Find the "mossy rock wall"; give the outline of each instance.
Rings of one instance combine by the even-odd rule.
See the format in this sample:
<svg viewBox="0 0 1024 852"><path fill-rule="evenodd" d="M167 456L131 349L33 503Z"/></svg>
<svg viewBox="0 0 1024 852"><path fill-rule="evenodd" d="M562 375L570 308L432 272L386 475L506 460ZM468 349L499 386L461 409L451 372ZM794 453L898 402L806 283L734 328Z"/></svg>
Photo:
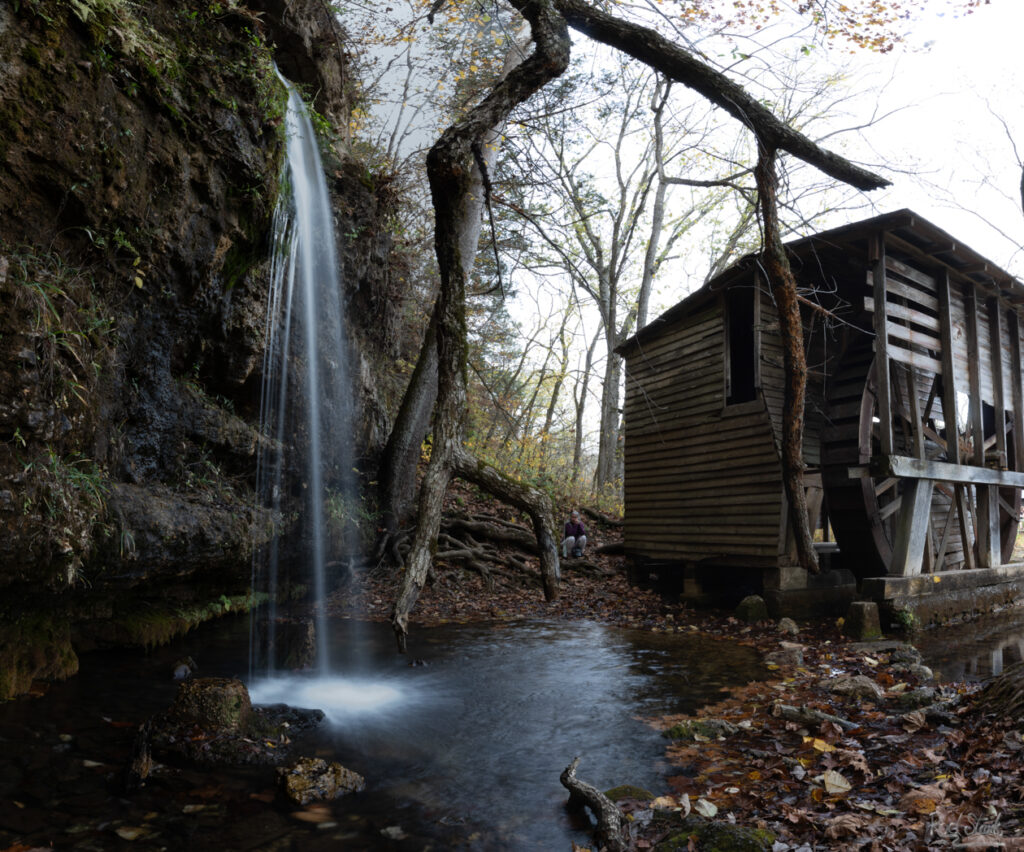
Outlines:
<svg viewBox="0 0 1024 852"><path fill-rule="evenodd" d="M0 3L0 284L0 597L0 635L35 611L58 612L55 631L89 645L88 625L105 624L99 642L110 640L113 620L93 617L99 609L148 611L185 588L193 597L173 604L205 611L206 602L247 592L253 548L295 516L295 505L276 517L253 508L259 410L272 215L280 186L285 96L272 61L316 97L316 109L338 128L347 127L351 85L340 25L322 0L130 3L124 0L22 0ZM352 328L363 415L357 440L369 456L387 433L388 342L379 331L400 308L401 298L382 297L391 243L387 222L392 198L339 145L324 158L338 215L347 301L359 305ZM0 662L0 676L22 688L30 677L59 677L71 672L73 651L56 662L47 652L33 664ZM290 471L286 492L301 496L301 481ZM64 647L50 637L40 647Z"/></svg>

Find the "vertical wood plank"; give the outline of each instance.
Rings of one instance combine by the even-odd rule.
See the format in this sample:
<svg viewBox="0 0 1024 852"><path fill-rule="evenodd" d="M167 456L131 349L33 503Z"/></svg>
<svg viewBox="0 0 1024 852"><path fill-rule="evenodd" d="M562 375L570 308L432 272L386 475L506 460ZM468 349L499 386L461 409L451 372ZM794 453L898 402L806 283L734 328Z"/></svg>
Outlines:
<svg viewBox="0 0 1024 852"><path fill-rule="evenodd" d="M953 328L949 274L948 270L942 269L937 279L937 285L940 307L943 373L942 378L942 401L943 415L946 429L947 449L947 461L954 464L960 464L957 416L957 402L958 378L955 365Z"/></svg>
<svg viewBox="0 0 1024 852"><path fill-rule="evenodd" d="M1014 460L1013 469L1019 471L1024 470L1024 390L1022 390L1021 342L1020 321L1016 311L1010 310L1007 313L1007 322L1011 360L1010 380L1011 384L1011 402L1013 414L1013 438Z"/></svg>
<svg viewBox="0 0 1024 852"><path fill-rule="evenodd" d="M1005 430L1005 385L1003 350L1004 335L1002 331L1001 308L998 298L990 298L986 304L990 336L991 364L991 380L993 392L994 419L996 435L996 448L1000 455L1001 463L1005 463L1007 448Z"/></svg>
<svg viewBox="0 0 1024 852"><path fill-rule="evenodd" d="M975 286L968 284L964 289L968 351L973 356L968 359L969 433L973 442L972 464L984 467L984 436L981 385L980 362L977 356L980 336L976 292Z"/></svg>
<svg viewBox="0 0 1024 852"><path fill-rule="evenodd" d="M892 455L894 451L893 427L888 350L885 253L885 232L879 232L872 240L873 267L872 272L874 307L873 320L875 335L876 385L875 391L877 397L881 451L883 455Z"/></svg>
<svg viewBox="0 0 1024 852"><path fill-rule="evenodd" d="M942 381L942 402L947 444L947 461L954 464L961 464L957 407L957 397L962 379L958 374L956 366L953 320L954 313L951 294L951 286L948 270L942 269L937 278L937 288L939 296L943 370ZM954 487L954 500L964 556L965 567L969 570L975 567L968 513L968 498L964 487L957 483Z"/></svg>
<svg viewBox="0 0 1024 852"><path fill-rule="evenodd" d="M998 492L995 486L975 486L977 527L977 564L982 568L996 567L1001 563L998 523ZM968 362L970 426L973 444L972 463L978 466L985 466L984 431L981 383L981 365L979 357L971 357ZM979 353L980 325L976 286L967 284L964 291L968 339L968 353Z"/></svg>
<svg viewBox="0 0 1024 852"><path fill-rule="evenodd" d="M924 479L909 479L904 481L903 503L901 508L890 572L894 576L913 576L921 574L925 547L928 536L934 481Z"/></svg>

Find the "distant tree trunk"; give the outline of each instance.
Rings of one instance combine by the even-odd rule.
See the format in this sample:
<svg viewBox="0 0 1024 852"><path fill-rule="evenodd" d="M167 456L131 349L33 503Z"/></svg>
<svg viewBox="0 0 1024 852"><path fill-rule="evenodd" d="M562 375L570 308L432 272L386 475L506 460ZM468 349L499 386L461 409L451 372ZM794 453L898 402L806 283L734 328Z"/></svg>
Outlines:
<svg viewBox="0 0 1024 852"><path fill-rule="evenodd" d="M512 109L568 67L570 42L564 20L554 11L550 0L512 0L529 23L536 50L492 90L484 100L444 132L428 154L427 165L435 216L435 245L441 285L435 310L438 359L438 391L434 419L434 438L431 456L420 490L418 521L401 588L390 618L400 651L405 651L409 616L428 574L440 524L443 496L453 474L467 475L473 471L493 487L497 487L462 445L463 419L466 406L466 378L467 338L465 309L466 267L461 254L467 207L471 199L473 165L489 130L504 123ZM551 534L544 534L543 504L532 509L539 514L535 521L543 568L546 564L549 597L557 595L557 550ZM502 479L503 490L510 495L518 484ZM524 504L538 496L520 489Z"/></svg>
<svg viewBox="0 0 1024 852"><path fill-rule="evenodd" d="M615 479L615 456L618 444L619 416L619 389L621 377L622 358L614 352L617 341L614 328L606 328L607 346L607 360L602 388L600 426L597 467L595 472L594 483L595 493L600 493L605 486Z"/></svg>
<svg viewBox="0 0 1024 852"><path fill-rule="evenodd" d="M784 487L789 507L789 517L796 541L798 558L802 567L814 574L820 572L809 523L803 479L803 440L804 410L807 370L804 347L802 322L796 284L782 241L778 220L777 197L776 151L759 143L758 161L755 172L763 230L762 262L767 275L778 314L782 340L786 381L784 392L782 439L782 462Z"/></svg>
<svg viewBox="0 0 1024 852"><path fill-rule="evenodd" d="M590 378L592 370L594 353L601 334L600 328L588 348L582 377L577 384L578 393L575 397L575 423L574 446L572 469L572 479L574 484L579 482L582 464L582 449L584 426L584 417Z"/></svg>

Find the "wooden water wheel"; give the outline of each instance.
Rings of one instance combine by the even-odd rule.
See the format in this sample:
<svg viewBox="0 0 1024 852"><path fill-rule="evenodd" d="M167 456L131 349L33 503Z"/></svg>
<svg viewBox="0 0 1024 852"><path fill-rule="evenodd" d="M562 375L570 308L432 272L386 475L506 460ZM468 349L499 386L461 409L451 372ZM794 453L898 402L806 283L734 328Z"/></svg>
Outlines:
<svg viewBox="0 0 1024 852"><path fill-rule="evenodd" d="M901 511L909 484L904 478L876 476L871 473L871 461L880 454L877 365L869 342L848 353L833 380L828 399L829 422L822 450L823 477L831 525L843 556L843 564L859 577L890 574ZM890 361L890 380L894 454L933 461L948 461L947 435L956 434L961 458L974 453L973 440L955 411L944 415L940 376ZM975 486L966 483L936 482L933 490L923 566L925 572L977 566L977 530ZM1013 488L999 488L999 531L1003 562L1009 560L1014 547L1021 504L1020 490ZM988 453L997 442L992 407L986 406L984 446ZM1004 423L1008 457L1001 466L1014 470L1012 425Z"/></svg>

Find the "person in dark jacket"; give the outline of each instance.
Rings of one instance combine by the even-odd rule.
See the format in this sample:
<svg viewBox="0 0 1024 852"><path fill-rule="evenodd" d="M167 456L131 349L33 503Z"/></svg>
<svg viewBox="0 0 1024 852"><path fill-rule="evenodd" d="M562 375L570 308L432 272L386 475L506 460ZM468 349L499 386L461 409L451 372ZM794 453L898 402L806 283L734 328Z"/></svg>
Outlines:
<svg viewBox="0 0 1024 852"><path fill-rule="evenodd" d="M562 545L562 558L567 558L571 555L578 558L582 556L587 542L586 530L582 522L578 511L572 510L569 521L565 524Z"/></svg>

